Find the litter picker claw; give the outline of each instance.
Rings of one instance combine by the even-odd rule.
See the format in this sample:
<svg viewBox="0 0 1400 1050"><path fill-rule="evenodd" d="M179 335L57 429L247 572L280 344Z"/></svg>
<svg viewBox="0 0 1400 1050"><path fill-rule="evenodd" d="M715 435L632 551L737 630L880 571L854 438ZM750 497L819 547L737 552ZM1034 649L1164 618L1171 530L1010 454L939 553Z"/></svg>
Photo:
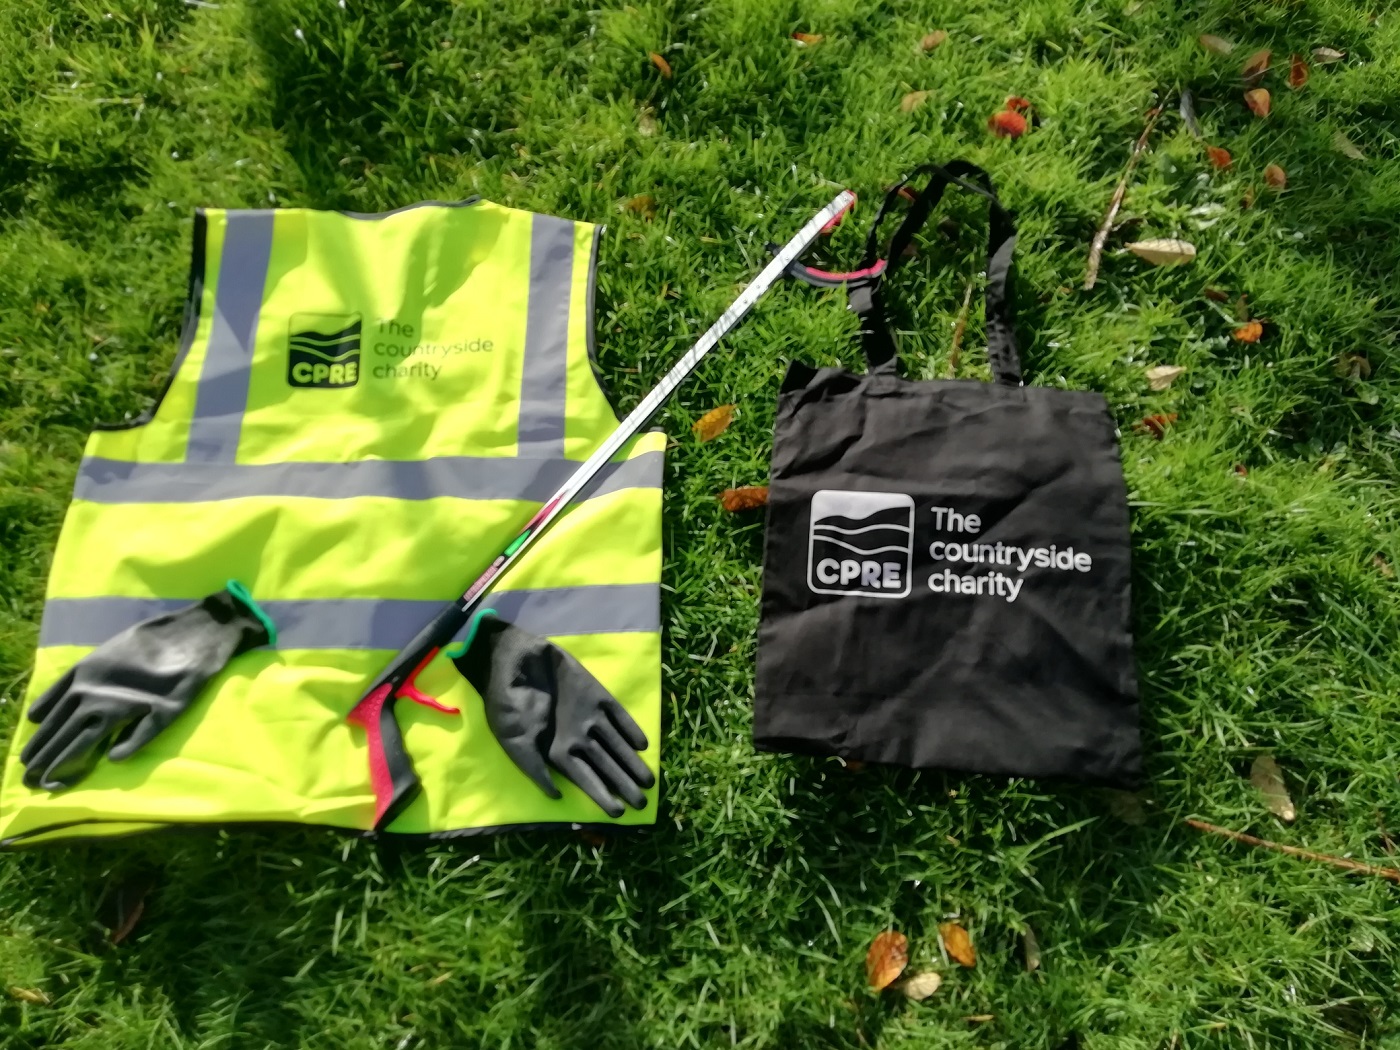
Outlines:
<svg viewBox="0 0 1400 1050"><path fill-rule="evenodd" d="M421 789L394 715L394 703L404 698L447 713L459 713L422 692L416 685L417 676L478 611L488 588L589 484L601 470L652 418L667 398L815 240L854 204L855 195L845 190L819 211L773 258L714 323L549 500L463 594L428 623L370 685L348 716L350 722L364 727L368 735L370 774L375 796L374 830L384 830L414 799Z"/></svg>

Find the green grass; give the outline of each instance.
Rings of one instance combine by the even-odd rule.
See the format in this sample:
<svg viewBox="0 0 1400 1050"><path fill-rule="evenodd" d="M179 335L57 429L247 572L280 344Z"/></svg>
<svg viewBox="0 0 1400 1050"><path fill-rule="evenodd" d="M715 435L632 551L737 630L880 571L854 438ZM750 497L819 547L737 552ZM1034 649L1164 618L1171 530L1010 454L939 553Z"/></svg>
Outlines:
<svg viewBox="0 0 1400 1050"><path fill-rule="evenodd" d="M362 0L192 5L173 0L12 0L0 10L0 697L0 739L13 727L36 637L46 570L86 433L149 405L176 347L192 209L199 205L376 209L477 193L516 206L609 223L599 284L598 344L621 401L630 407L760 265L765 240L784 241L839 183L865 195L861 211L824 252L851 261L878 190L919 161L965 156L987 166L1021 219L1020 319L1029 382L1103 390L1119 419L1134 516L1136 624L1150 781L1138 807L1092 788L868 768L754 753L748 741L762 524L723 515L713 494L764 479L776 382L789 357L855 366L851 321L837 298L790 286L775 291L662 417L675 440L666 485L665 803L659 827L597 848L568 836L511 836L393 853L324 833L209 833L0 857L0 986L42 990L50 1006L0 995L0 1046L19 1048L435 1048L834 1047L985 1048L1400 1047L1396 885L1203 836L1180 823L1188 816L1383 865L1400 830L1400 597L1383 564L1397 562L1395 333L1400 313L1400 14L1378 0L974 0L961 4L781 0L641 1L632 6L466 0L455 5ZM942 375L964 282L976 266L976 208L959 200L960 232L928 235L897 292L908 375ZM1169 107L1129 193L1112 249L1135 237L1185 236L1201 249L1193 267L1157 271L1111 249L1097 290L1079 292L1088 244L1150 105ZM893 924L910 935L915 966L944 972L944 988L924 1005L866 991L861 958L874 933ZM143 871L157 876L131 939L112 948L99 922L104 896ZM1291 827L1268 815L1246 779L1251 760L1268 749L1286 769L1301 816ZM1256 121L1241 104L1238 66L1258 47L1274 49L1273 117ZM1193 90L1209 140L1233 152L1234 170L1214 173L1174 113L1179 89ZM1013 92L1033 100L1041 125L1016 143L992 139L984 121ZM1206 285L1245 295L1270 334L1253 348L1230 340L1234 309L1203 297ZM953 915L971 930L981 956L974 971L940 958L935 927ZM1349 52L1291 93L1277 67L1320 44ZM730 432L699 447L687 426L724 401L741 406ZM1189 368L1168 392L1149 392L1143 368L1164 362ZM1179 413L1161 442L1130 430L1135 418ZM1019 939L1028 925L1042 946L1043 968L1025 973ZM1370 380L1339 379L1333 365L1346 353L1367 358ZM1202 31L1240 42L1228 59L1201 50ZM984 374L974 318L961 374ZM637 193L656 198L653 221L620 207ZM1262 188L1268 162L1289 172L1282 196ZM914 43L933 27L951 38L927 56ZM1367 154L1355 162L1332 148L1340 130ZM646 52L666 54L676 75L662 81ZM912 89L933 93L910 115L898 103ZM817 47L796 46L795 30L825 34Z"/></svg>

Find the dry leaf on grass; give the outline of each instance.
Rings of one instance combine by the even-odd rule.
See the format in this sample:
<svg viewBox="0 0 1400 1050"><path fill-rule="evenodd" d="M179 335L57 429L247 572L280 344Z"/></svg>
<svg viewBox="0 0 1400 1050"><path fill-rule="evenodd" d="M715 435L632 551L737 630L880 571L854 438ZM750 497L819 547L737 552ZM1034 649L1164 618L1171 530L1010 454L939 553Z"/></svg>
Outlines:
<svg viewBox="0 0 1400 1050"><path fill-rule="evenodd" d="M1263 174L1264 181L1270 188L1276 191L1281 191L1287 187L1287 174L1279 165L1271 163L1265 167Z"/></svg>
<svg viewBox="0 0 1400 1050"><path fill-rule="evenodd" d="M658 130L658 124L656 120L654 111L649 107L642 110L638 118L638 130L641 135L645 137L649 137L655 135Z"/></svg>
<svg viewBox="0 0 1400 1050"><path fill-rule="evenodd" d="M25 988L11 985L7 990L8 994L14 999L34 1005L46 1006L50 1004L51 1000L42 990Z"/></svg>
<svg viewBox="0 0 1400 1050"><path fill-rule="evenodd" d="M1372 563L1375 568L1386 578L1394 578L1395 574L1394 569L1384 556L1378 553L1373 556Z"/></svg>
<svg viewBox="0 0 1400 1050"><path fill-rule="evenodd" d="M1245 92L1244 98L1247 106L1257 117L1267 118L1271 111L1271 96L1267 89L1258 88Z"/></svg>
<svg viewBox="0 0 1400 1050"><path fill-rule="evenodd" d="M1301 55L1293 54L1290 60L1290 68L1288 80L1290 88L1296 90L1302 88L1308 81L1310 74L1310 70L1306 61Z"/></svg>
<svg viewBox="0 0 1400 1050"><path fill-rule="evenodd" d="M979 1014L965 1017L963 1020L968 1023L978 1024L992 1022L995 1018L995 1014Z"/></svg>
<svg viewBox="0 0 1400 1050"><path fill-rule="evenodd" d="M923 104L930 96L933 92L926 90L908 92L904 95L900 102L900 110L906 114L911 112Z"/></svg>
<svg viewBox="0 0 1400 1050"><path fill-rule="evenodd" d="M1158 413L1146 416L1137 423L1134 428L1138 433L1149 434L1159 441L1163 439L1166 429L1172 425L1178 418L1178 413Z"/></svg>
<svg viewBox="0 0 1400 1050"><path fill-rule="evenodd" d="M1272 755L1262 754L1255 759L1251 767L1250 781L1261 794L1269 811L1287 823L1294 821L1297 815L1296 809L1285 784L1282 771Z"/></svg>
<svg viewBox="0 0 1400 1050"><path fill-rule="evenodd" d="M749 486L724 490L719 497L724 510L731 513L737 513L760 508L766 505L769 493L769 486Z"/></svg>
<svg viewBox="0 0 1400 1050"><path fill-rule="evenodd" d="M1142 259L1154 265L1185 265L1193 261L1197 254L1194 245L1183 240L1175 239L1150 239L1126 244L1127 250Z"/></svg>
<svg viewBox="0 0 1400 1050"><path fill-rule="evenodd" d="M692 425L692 431L698 441L705 442L712 440L724 432L729 426L733 419L735 408L734 404L726 404L717 407L707 412Z"/></svg>
<svg viewBox="0 0 1400 1050"><path fill-rule="evenodd" d="M1338 130L1332 135L1331 144L1335 150L1353 160L1365 160L1365 155L1344 132Z"/></svg>
<svg viewBox="0 0 1400 1050"><path fill-rule="evenodd" d="M1146 374L1151 391L1162 391L1168 389L1176 379L1186 371L1185 366L1165 365L1158 365L1147 369Z"/></svg>
<svg viewBox="0 0 1400 1050"><path fill-rule="evenodd" d="M1003 110L994 114L988 121L988 127L997 137L1017 139L1028 130L1028 123L1022 114L1013 110Z"/></svg>
<svg viewBox="0 0 1400 1050"><path fill-rule="evenodd" d="M658 53L654 52L648 52L648 57L651 62L656 68L664 79L671 79L673 75L673 71L671 66L667 60Z"/></svg>
<svg viewBox="0 0 1400 1050"><path fill-rule="evenodd" d="M885 930L875 937L866 955L866 969L868 984L874 991L880 991L887 987L899 977L908 963L908 942L906 936L894 930Z"/></svg>
<svg viewBox="0 0 1400 1050"><path fill-rule="evenodd" d="M1211 146L1207 146L1206 149L1209 160L1212 166L1218 170L1228 170L1232 164L1232 157L1228 150L1220 147Z"/></svg>
<svg viewBox="0 0 1400 1050"><path fill-rule="evenodd" d="M1257 343L1263 336L1263 326L1261 322L1251 321L1236 328L1232 334L1232 338L1238 342L1245 343Z"/></svg>
<svg viewBox="0 0 1400 1050"><path fill-rule="evenodd" d="M1319 47L1312 50L1312 56L1315 62L1320 65L1332 64L1341 61L1345 58L1347 53L1326 47Z"/></svg>
<svg viewBox="0 0 1400 1050"><path fill-rule="evenodd" d="M824 39L824 34L817 34L801 32L794 32L792 35L794 40L804 46L813 46L821 43Z"/></svg>
<svg viewBox="0 0 1400 1050"><path fill-rule="evenodd" d="M1246 61L1242 68L1242 77L1252 84L1258 82L1270 68L1272 54L1270 49L1262 49L1252 54Z"/></svg>
<svg viewBox="0 0 1400 1050"><path fill-rule="evenodd" d="M897 987L905 997L914 1001L924 1001L936 993L941 986L943 979L939 972L927 971L915 975L901 982Z"/></svg>
<svg viewBox="0 0 1400 1050"><path fill-rule="evenodd" d="M158 882L156 873L149 870L140 870L129 875L107 891L99 905L98 918L108 929L110 943L117 945L130 937L143 915L148 895Z"/></svg>
<svg viewBox="0 0 1400 1050"><path fill-rule="evenodd" d="M1234 49L1236 44L1225 38L1210 34L1202 34L1198 39L1203 48L1217 55L1229 55Z"/></svg>
<svg viewBox="0 0 1400 1050"><path fill-rule="evenodd" d="M1230 294L1226 291L1212 286L1208 286L1203 289L1203 294L1212 301L1224 303L1230 301Z"/></svg>
<svg viewBox="0 0 1400 1050"><path fill-rule="evenodd" d="M939 925L939 933L945 952L962 966L971 968L976 966L976 953L969 934L963 926L950 922Z"/></svg>
<svg viewBox="0 0 1400 1050"><path fill-rule="evenodd" d="M1032 107L1031 101L1021 96L1012 95L1007 97L1004 103L1004 109L1019 112L1024 112L1029 111Z"/></svg>
<svg viewBox="0 0 1400 1050"><path fill-rule="evenodd" d="M651 195L643 194L632 197L622 205L623 210L636 214L649 221L654 218L657 210L657 203Z"/></svg>
<svg viewBox="0 0 1400 1050"><path fill-rule="evenodd" d="M1033 972L1039 969L1041 965L1041 956L1038 942L1033 929L1027 927L1022 935L1023 952L1026 972Z"/></svg>
<svg viewBox="0 0 1400 1050"><path fill-rule="evenodd" d="M920 39L919 46L922 51L930 51L942 45L948 38L948 33L943 30L934 30Z"/></svg>

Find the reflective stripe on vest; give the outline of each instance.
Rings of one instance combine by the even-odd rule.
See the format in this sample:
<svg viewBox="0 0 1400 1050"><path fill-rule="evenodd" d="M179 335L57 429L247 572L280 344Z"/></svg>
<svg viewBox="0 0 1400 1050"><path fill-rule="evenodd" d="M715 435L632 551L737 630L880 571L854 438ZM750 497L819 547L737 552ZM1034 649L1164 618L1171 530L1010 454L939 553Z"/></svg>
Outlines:
<svg viewBox="0 0 1400 1050"><path fill-rule="evenodd" d="M278 645L240 656L169 730L124 763L103 762L81 785L53 795L23 788L17 755L34 727L22 718L0 782L0 842L172 824L287 821L365 830L374 814L364 734L344 721L366 680L494 556L617 424L589 360L597 228L480 202L420 205L377 216L301 210L202 212L197 216L189 324L167 389L153 411L134 425L98 430L90 437L53 563L28 703L90 649L130 626L240 579L279 626ZM660 768L660 509L664 435L640 436L501 582L488 603L500 616L567 646L636 717L652 743L643 760ZM612 822L583 795L562 781L563 799L549 799L512 765L486 727L479 698L443 658L424 672L422 685L464 712L454 718L400 703L400 722L425 790L390 830L432 834L526 825ZM652 804L616 822L654 822Z"/></svg>

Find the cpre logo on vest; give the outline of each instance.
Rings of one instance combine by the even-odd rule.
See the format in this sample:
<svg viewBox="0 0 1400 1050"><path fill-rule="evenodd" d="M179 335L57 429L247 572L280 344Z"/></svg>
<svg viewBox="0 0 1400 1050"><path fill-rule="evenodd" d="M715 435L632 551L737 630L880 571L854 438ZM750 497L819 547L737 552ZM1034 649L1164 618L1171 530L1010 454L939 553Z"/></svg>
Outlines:
<svg viewBox="0 0 1400 1050"><path fill-rule="evenodd" d="M887 598L901 598L910 594L915 505L911 496L901 493L835 490L820 490L813 495L810 511L808 587L818 594L858 594Z"/></svg>
<svg viewBox="0 0 1400 1050"><path fill-rule="evenodd" d="M316 314L294 314L291 319L289 336L288 385L303 388L339 388L355 386L360 377L361 319L359 314L320 315Z"/></svg>

